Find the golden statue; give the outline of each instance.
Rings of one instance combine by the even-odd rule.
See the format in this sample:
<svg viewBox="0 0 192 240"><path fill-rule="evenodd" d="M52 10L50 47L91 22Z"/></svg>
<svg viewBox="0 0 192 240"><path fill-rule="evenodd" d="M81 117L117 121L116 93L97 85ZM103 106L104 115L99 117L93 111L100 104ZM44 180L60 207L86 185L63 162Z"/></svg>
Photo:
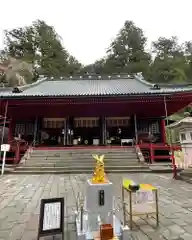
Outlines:
<svg viewBox="0 0 192 240"><path fill-rule="evenodd" d="M96 154L92 155L93 157L96 161L96 165L93 177L92 178L92 183L98 184L101 183L105 183L109 181L106 178L105 172L104 169L104 155L98 156L100 155L94 155Z"/></svg>

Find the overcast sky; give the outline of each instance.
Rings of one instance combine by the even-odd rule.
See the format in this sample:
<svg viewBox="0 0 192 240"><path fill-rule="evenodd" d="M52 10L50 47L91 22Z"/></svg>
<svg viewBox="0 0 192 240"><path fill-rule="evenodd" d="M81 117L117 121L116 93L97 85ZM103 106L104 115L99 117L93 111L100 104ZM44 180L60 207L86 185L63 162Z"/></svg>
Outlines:
<svg viewBox="0 0 192 240"><path fill-rule="evenodd" d="M0 4L0 49L3 45L3 29L10 29L16 27L21 27L28 24L37 19L45 20L49 24L54 26L59 35L63 38L63 42L68 51L84 64L91 63L105 55L105 52L111 41L115 36L118 31L123 25L125 20L133 20L135 24L143 29L150 45L151 41L155 40L160 36L169 37L173 35L177 35L181 41L192 40L192 16L191 12L192 6L192 0L163 0L159 1L155 0L53 0L34 0L30 1L22 0L2 0Z"/></svg>

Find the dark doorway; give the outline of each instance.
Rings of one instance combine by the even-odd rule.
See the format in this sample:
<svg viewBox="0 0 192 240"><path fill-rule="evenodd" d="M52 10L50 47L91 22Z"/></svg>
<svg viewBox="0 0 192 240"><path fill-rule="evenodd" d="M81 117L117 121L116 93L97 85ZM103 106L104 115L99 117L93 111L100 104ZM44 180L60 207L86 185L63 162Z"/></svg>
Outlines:
<svg viewBox="0 0 192 240"><path fill-rule="evenodd" d="M121 139L133 139L135 136L134 127L134 123L132 118L126 117L121 118L115 117L110 117L112 118L107 118L107 138L111 143L113 145L121 145Z"/></svg>
<svg viewBox="0 0 192 240"><path fill-rule="evenodd" d="M101 144L101 134L100 119L97 117L93 118L75 118L74 123L74 139L78 139L78 144L81 145L94 145L95 143L95 141L99 143L97 144Z"/></svg>

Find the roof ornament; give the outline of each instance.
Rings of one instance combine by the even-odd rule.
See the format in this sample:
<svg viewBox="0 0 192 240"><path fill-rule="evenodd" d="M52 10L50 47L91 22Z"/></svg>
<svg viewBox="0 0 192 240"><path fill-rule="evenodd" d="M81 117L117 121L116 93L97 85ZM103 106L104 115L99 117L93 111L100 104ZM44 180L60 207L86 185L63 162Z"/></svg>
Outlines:
<svg viewBox="0 0 192 240"><path fill-rule="evenodd" d="M144 79L142 73L143 72L140 72L136 74L142 81Z"/></svg>
<svg viewBox="0 0 192 240"><path fill-rule="evenodd" d="M17 87L14 87L12 91L12 93L21 93L23 91Z"/></svg>
<svg viewBox="0 0 192 240"><path fill-rule="evenodd" d="M159 85L158 84L154 84L152 88L153 89L157 90L161 89Z"/></svg>

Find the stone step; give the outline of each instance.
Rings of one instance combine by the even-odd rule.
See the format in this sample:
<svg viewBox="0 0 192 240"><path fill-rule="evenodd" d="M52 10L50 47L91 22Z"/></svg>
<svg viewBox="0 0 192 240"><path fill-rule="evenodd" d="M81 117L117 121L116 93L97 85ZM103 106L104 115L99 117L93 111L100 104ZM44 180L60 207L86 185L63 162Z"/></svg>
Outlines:
<svg viewBox="0 0 192 240"><path fill-rule="evenodd" d="M44 169L53 169L51 168L60 169L74 169L74 166L53 166L55 167L49 166L42 167L36 166L32 166L20 165L22 166L18 166L17 169L28 169L32 168L37 169L39 168ZM115 169L113 168L118 169L125 168L130 169L137 168L135 169L142 168L149 168L149 166L145 165L134 164L134 165L125 166L123 165L118 165L120 166L113 165L105 166L105 170L110 169ZM95 169L95 165L81 166L83 165L76 165L75 168L78 169Z"/></svg>
<svg viewBox="0 0 192 240"><path fill-rule="evenodd" d="M35 159L31 158L27 161L36 162L85 162L90 163L88 162L96 163L96 160L90 158L86 159L82 158L84 159L77 159L73 158L69 159L63 158L56 158L54 159L50 158L52 159L47 158L41 159ZM109 162L121 162L119 161L124 162L137 161L139 160L135 157L131 158L124 158L110 159L106 159L105 158L104 163Z"/></svg>
<svg viewBox="0 0 192 240"><path fill-rule="evenodd" d="M88 166L95 167L95 164L89 163L86 164L76 163L67 164L63 163L58 164L54 163L47 164L43 163L32 164L28 163L30 164L22 164L19 166L24 166L28 167L33 166L39 167L44 166L48 166L69 167L69 166L75 168L77 168L77 166L81 166L85 168ZM122 166L130 166L139 165L139 163L138 162L122 163L123 162L116 164L118 163L105 164L105 167L112 166L117 166L115 167Z"/></svg>
<svg viewBox="0 0 192 240"><path fill-rule="evenodd" d="M92 161L96 162L96 160L92 158L88 157L90 158L64 158L66 157L60 158L48 158L44 157L46 158L30 158L32 162L33 160L34 162L37 161L88 161L86 162ZM115 158L106 158L105 157L104 162L107 161L117 161L121 160L124 161L134 159L134 160L139 158L135 157L137 156L131 156L133 157L129 157L121 158L123 157Z"/></svg>
<svg viewBox="0 0 192 240"><path fill-rule="evenodd" d="M88 166L95 167L95 164L93 163L85 163L87 164L83 163L84 164L78 163L39 163L33 164L29 163L21 166L24 166L29 167L34 166L39 167L43 166L64 167L70 167L68 166L75 168L79 165L80 165L85 168ZM120 162L122 163L111 163L105 164L105 167L116 166L118 167L119 165L122 166L130 166L139 165L139 163L138 162L134 162L126 163Z"/></svg>
<svg viewBox="0 0 192 240"><path fill-rule="evenodd" d="M72 169L74 170L61 170L45 171L47 170L43 171L35 170L37 171L31 170L27 170L25 171L21 170L17 170L13 172L10 173L12 174L20 174L27 175L32 174L30 175L38 174L36 175L47 174L78 174L82 173L82 172L83 171L76 169ZM117 170L113 169L115 170L106 171L106 173L138 173L151 173L151 170L147 169L125 169ZM91 168L90 170L85 170L83 173L86 173L91 174L92 172ZM8 175L8 172L7 173Z"/></svg>
<svg viewBox="0 0 192 240"><path fill-rule="evenodd" d="M96 162L96 160L90 157L86 158L73 158L57 157L59 158L55 157L53 157L49 158L51 157L37 158L31 157L30 159L33 161L64 161L62 160L69 161L92 161ZM122 157L114 158L112 157L108 158L108 157L103 160L105 161L114 161L125 160L123 161L134 159L139 159L135 156L125 156L127 157Z"/></svg>
<svg viewBox="0 0 192 240"><path fill-rule="evenodd" d="M91 159L68 159L62 158L48 159L44 158L46 159L35 159L31 158L27 161L36 162L85 162L90 163L88 162L96 163L96 160L89 158ZM104 163L109 162L121 162L119 161L124 162L137 161L139 160L135 157L133 158L125 158L121 159L123 158L113 159L106 159L105 158Z"/></svg>
<svg viewBox="0 0 192 240"><path fill-rule="evenodd" d="M189 172L186 168L185 170L181 171L180 175L183 177L185 177L192 178L192 170L190 171Z"/></svg>
<svg viewBox="0 0 192 240"><path fill-rule="evenodd" d="M74 153L79 152L100 152L98 151L105 152L124 152L122 151L127 152L133 151L136 149L133 147L124 148L126 147L113 148L111 147L112 148L106 147L108 148L90 148L92 149L88 148L87 149L85 148L77 148L73 149L75 148L65 149L47 149L49 150L43 149L33 149L33 152L76 152Z"/></svg>
<svg viewBox="0 0 192 240"><path fill-rule="evenodd" d="M105 154L105 172L127 172L132 171L130 172L136 171L134 172L143 171L148 171L149 167L147 165L143 165L139 163L134 148L126 149L122 148L117 150L117 149L113 150L109 149L97 149L97 151L93 150L95 149L83 150L78 149L72 150L34 150L30 157L27 161L16 168L15 172L20 173L47 173L81 173L88 172L93 173L95 167L96 161L93 159L92 154Z"/></svg>
<svg viewBox="0 0 192 240"><path fill-rule="evenodd" d="M5 164L5 167L8 168L13 168L17 165L13 164ZM0 170L2 168L2 164L0 164Z"/></svg>
<svg viewBox="0 0 192 240"><path fill-rule="evenodd" d="M33 151L33 152L30 153L33 155L39 155L37 156L44 155L74 155L72 156L77 155L88 155L92 156L94 154L102 155L100 154L109 155L118 155L122 154L126 155L133 154L137 153L135 151L127 152L102 152L102 151L97 153L93 152L86 152L88 153L80 152L73 152L75 153L70 152L66 153L68 152L49 152L51 151L43 152L39 152L37 153Z"/></svg>
<svg viewBox="0 0 192 240"><path fill-rule="evenodd" d="M88 158L66 158L64 157L60 158L62 157L56 158L57 157L53 158L54 157L50 158L48 157L41 158L37 158L31 157L30 159L35 162L36 161L85 161L89 162L87 161L92 161L96 162L96 160L90 157ZM113 158L114 157L109 158L105 158L104 160L105 162L108 161L114 161L125 160L123 161L134 159L134 160L138 158L135 156L125 156L127 157L123 157Z"/></svg>
<svg viewBox="0 0 192 240"><path fill-rule="evenodd" d="M91 157L91 159L93 154L50 154L46 153L48 154L31 154L31 157L37 157L35 158L44 157L72 157L76 158L83 157ZM112 154L104 154L106 158L107 157L113 157L126 156L124 157L129 156L134 156L137 154L135 153L127 153L129 154L121 153L116 154L110 153ZM99 154L102 155L102 154L103 153Z"/></svg>
<svg viewBox="0 0 192 240"><path fill-rule="evenodd" d="M68 154L64 153L66 154L62 153L47 153L37 154L31 153L31 156L36 157L46 156L51 157L58 157L63 156L78 157L82 156L87 157L85 156L93 157L91 156L97 153L89 153L85 154L81 153L83 154L79 153L78 154L66 153ZM135 152L125 153L105 153L102 152L98 153L98 155L113 156L123 156L121 155L126 156L133 155L137 154Z"/></svg>
<svg viewBox="0 0 192 240"><path fill-rule="evenodd" d="M92 154L97 153L97 154L102 153L106 153L104 154L111 153L117 154L122 153L130 153L135 152L135 149L132 149L127 151L121 150L117 151L109 150L100 150L94 151L96 150L83 151L79 150L73 151L64 151L66 150L61 151L57 151L43 150L39 151L35 150L32 151L33 154L42 154L47 153L54 154L58 153L59 154L85 154L94 153Z"/></svg>
<svg viewBox="0 0 192 240"><path fill-rule="evenodd" d="M69 163L73 162L76 163L80 162L81 163L92 163L97 164L95 163L97 162L92 159L42 159L44 160L39 159L39 160L38 160L31 159L27 160L27 162L38 163L38 162L45 163L62 163L64 162ZM132 158L128 159L108 159L104 161L104 163L121 162L138 162L138 159L136 158Z"/></svg>
<svg viewBox="0 0 192 240"><path fill-rule="evenodd" d="M91 158L86 159L84 158L80 159L76 158L78 159L73 158L69 159L63 158L51 158L37 159L31 158L27 161L36 162L91 162L96 163L96 160L95 160ZM126 162L133 161L137 161L139 160L135 157L131 158L122 158L112 159L114 158L109 159L105 159L104 162L119 162L121 161Z"/></svg>

